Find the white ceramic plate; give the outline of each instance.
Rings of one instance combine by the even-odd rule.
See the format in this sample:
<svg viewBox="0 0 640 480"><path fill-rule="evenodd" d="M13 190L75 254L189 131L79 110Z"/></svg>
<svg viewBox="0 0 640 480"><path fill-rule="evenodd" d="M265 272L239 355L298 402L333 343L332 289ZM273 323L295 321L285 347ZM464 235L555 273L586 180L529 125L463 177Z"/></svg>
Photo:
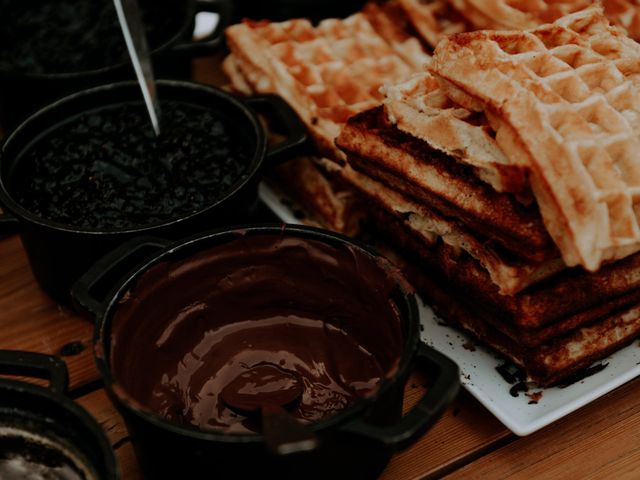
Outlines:
<svg viewBox="0 0 640 480"><path fill-rule="evenodd" d="M516 398L510 394L511 385L497 372L496 367L504 363L488 350L474 344L463 334L443 324L428 306L419 301L421 320L423 327L422 338L428 344L457 362L461 369L461 384L508 428L517 435L524 436L530 434L563 417L634 378L640 374L640 346L636 342L599 363L609 364L603 370L564 388L556 387L544 389L529 389L528 395L521 391ZM301 224L289 207L292 203L263 183L260 188L260 197L285 223ZM533 395L542 392L536 404L530 404Z"/></svg>

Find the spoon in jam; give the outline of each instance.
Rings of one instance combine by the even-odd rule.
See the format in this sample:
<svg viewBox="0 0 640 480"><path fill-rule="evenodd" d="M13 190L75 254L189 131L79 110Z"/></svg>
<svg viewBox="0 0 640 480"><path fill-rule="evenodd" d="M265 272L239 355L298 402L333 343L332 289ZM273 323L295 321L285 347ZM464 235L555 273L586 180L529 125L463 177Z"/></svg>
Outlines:
<svg viewBox="0 0 640 480"><path fill-rule="evenodd" d="M294 418L287 410L295 407L299 402L304 391L304 385L299 375L295 372L270 363L259 363L239 375L223 388L219 396L227 407L239 414L250 418L261 414L262 424L262 433L268 448L273 452L280 455L285 455L314 449L317 444L317 439L313 432Z"/></svg>
<svg viewBox="0 0 640 480"><path fill-rule="evenodd" d="M145 105L149 114L152 126L156 135L160 136L160 109L156 91L156 86L146 38L145 30L137 0L113 0L114 4L130 58L132 62L137 79L142 91Z"/></svg>

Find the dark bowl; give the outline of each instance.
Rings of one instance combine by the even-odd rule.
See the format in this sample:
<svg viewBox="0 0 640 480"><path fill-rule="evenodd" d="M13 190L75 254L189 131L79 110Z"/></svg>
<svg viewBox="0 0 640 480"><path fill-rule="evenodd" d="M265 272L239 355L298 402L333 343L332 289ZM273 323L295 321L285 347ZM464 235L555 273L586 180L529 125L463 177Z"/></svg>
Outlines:
<svg viewBox="0 0 640 480"><path fill-rule="evenodd" d="M8 61L0 62L0 125L9 130L39 108L63 96L92 87L112 82L136 78L125 48L124 39L121 44L122 56L114 57L108 61L94 60L99 54L93 55L91 60L83 60L84 36L91 38L92 29L110 37L119 34L114 10L112 20L104 19L104 15L93 18L88 28L73 30L59 40L53 38L48 42L41 41L51 53L43 54L43 61L55 55L55 51L63 48L57 44L66 45L64 52L71 57L59 65L35 66L28 63L16 65ZM227 0L191 0L165 1L167 14L151 15L158 8L153 0L147 0L149 17L167 24L157 29L157 39L150 44L152 60L157 77L187 79L191 77L191 58L197 55L212 54L223 42L223 31L230 21L230 7ZM195 17L198 12L214 12L220 14L220 20L214 32L197 42L192 39ZM14 17L6 4L0 22L0 28L5 36L3 49L7 49L14 36L10 30ZM46 22L42 28L37 20L26 24L17 17L15 21L25 36L39 34L51 20L44 17L40 23ZM76 20L79 25L88 19L74 17L73 5L67 5L65 13L60 15L61 26ZM46 7L60 10L65 8L64 1L56 1L34 2L41 6L40 10L44 12ZM101 2L108 4L109 0L93 0L81 4L93 8ZM101 38L90 42L101 49ZM72 66L73 61L79 62L79 66ZM29 41L20 44L29 46Z"/></svg>
<svg viewBox="0 0 640 480"><path fill-rule="evenodd" d="M285 478L375 478L383 470L393 452L408 447L427 430L458 391L459 382L456 364L419 341L419 318L414 295L397 270L375 252L349 239L323 230L294 226L268 225L213 232L174 243L150 239L135 240L102 259L72 289L75 300L96 315L95 357L107 390L127 424L140 463L147 478L194 478L203 470L219 478L255 478L262 476ZM145 404L134 391L136 382L118 378L118 372L144 369L145 362L162 369L166 358L173 358L175 345L158 346L159 330L176 331L168 334L182 343L191 335L197 337L234 317L248 305L259 305L263 315L290 308L313 315L321 307L326 324L341 325L372 351L386 352L388 369L378 389L330 416L309 424L320 442L314 450L287 455L271 454L264 436L257 433L234 434L170 420ZM229 298L223 309L186 317L187 327L164 317L167 312L199 313L194 306L233 278L262 278L255 288ZM433 383L417 405L402 417L404 385L413 368L424 370ZM106 296L91 294L97 284L128 268L132 268ZM381 323L375 313L385 304L398 312ZM141 251L158 250L149 260L135 265ZM218 263L222 250L230 255L232 263ZM207 280L230 269L221 283ZM266 251L254 249L255 245L267 245ZM387 278L382 289L378 277ZM347 317L358 311L352 323Z"/></svg>
<svg viewBox="0 0 640 480"><path fill-rule="evenodd" d="M0 478L4 478L2 469L13 470L10 462L17 462L30 473L35 470L33 478L76 478L84 480L118 480L119 476L114 453L105 434L95 419L66 396L67 372L64 362L51 356L27 352L0 350L0 374L50 379L50 386L46 388L21 381L0 379ZM65 471L73 476L56 476ZM43 475L44 470L53 477Z"/></svg>
<svg viewBox="0 0 640 480"><path fill-rule="evenodd" d="M117 83L83 91L60 100L31 116L5 140L0 157L0 203L6 214L0 222L0 233L19 230L37 281L53 298L63 303L69 303L69 286L102 255L124 241L140 235L157 235L173 238L181 238L213 227L241 222L257 203L257 186L266 166L292 154L307 140L305 128L293 111L279 97L269 96L255 97L241 100L219 89L188 82L161 80L158 84L159 98L194 105L211 111L231 128L250 152L245 174L221 196L198 209L154 224L119 228L92 228L54 221L33 213L15 199L15 186L21 182L21 163L42 139L55 135L55 131L82 114L141 102L139 87L135 82ZM264 130L252 106L263 110L283 123L287 133L283 142L268 146Z"/></svg>

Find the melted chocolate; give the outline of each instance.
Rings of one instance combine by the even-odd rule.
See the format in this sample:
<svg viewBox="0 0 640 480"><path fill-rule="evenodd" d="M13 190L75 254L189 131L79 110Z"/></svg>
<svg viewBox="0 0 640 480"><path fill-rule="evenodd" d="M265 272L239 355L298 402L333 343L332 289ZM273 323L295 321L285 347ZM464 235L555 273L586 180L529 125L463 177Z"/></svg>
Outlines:
<svg viewBox="0 0 640 480"><path fill-rule="evenodd" d="M146 272L122 302L114 317L111 356L114 376L125 392L140 404L177 422L232 432L257 431L259 424L229 408L220 398L220 392L254 366L267 363L294 373L303 381L304 390L298 403L291 408L292 415L304 421L317 421L341 411L358 398L371 395L383 380L396 372L403 344L399 315L392 298L398 279L395 273L355 248L330 246L319 241L276 235L261 234L243 236L182 261L159 264ZM249 389L260 395L260 386L256 384Z"/></svg>
<svg viewBox="0 0 640 480"><path fill-rule="evenodd" d="M243 367L244 371L231 381L221 390L219 397L228 407L244 415L249 415L269 406L289 407L299 402L304 391L305 386L299 374L295 372L270 363L263 362L247 369Z"/></svg>
<svg viewBox="0 0 640 480"><path fill-rule="evenodd" d="M589 377L598 373L605 369L608 365L608 363L598 363L600 364L595 364L587 368L583 369L568 377L563 380L558 386L560 388L566 388Z"/></svg>

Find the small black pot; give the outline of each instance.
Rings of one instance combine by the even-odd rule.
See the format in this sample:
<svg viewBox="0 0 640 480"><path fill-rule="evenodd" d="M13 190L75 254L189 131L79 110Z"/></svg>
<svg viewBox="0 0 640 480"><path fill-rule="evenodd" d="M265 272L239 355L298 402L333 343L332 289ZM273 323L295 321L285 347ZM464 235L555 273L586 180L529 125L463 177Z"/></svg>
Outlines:
<svg viewBox="0 0 640 480"><path fill-rule="evenodd" d="M34 353L0 350L0 373L6 375L16 375L50 379L50 387L46 388L23 382L0 378L0 462L9 454L23 455L37 463L39 458L49 458L44 464L61 461L89 472L88 478L99 480L115 480L119 478L115 457L108 440L95 419L65 395L68 377L65 363L54 357Z"/></svg>
<svg viewBox="0 0 640 480"><path fill-rule="evenodd" d="M135 78L130 62L124 62L93 70L63 73L48 73L38 74L19 72L0 69L0 124L8 131L16 126L31 113L57 99L69 94L92 87L118 81ZM183 18L180 26L165 43L155 48L151 53L156 76L167 78L191 78L191 58L201 55L213 54L222 44L224 29L231 21L231 8L228 0L185 0L176 2L176 14ZM196 41L191 38L196 14L201 12L219 13L220 19L215 30L206 38Z"/></svg>
<svg viewBox="0 0 640 480"><path fill-rule="evenodd" d="M56 223L30 213L12 198L12 176L21 157L44 134L79 113L138 100L140 96L139 86L134 82L117 83L88 90L67 97L41 110L29 118L8 137L2 148L0 159L0 203L6 213L0 220L0 233L10 233L19 230L34 274L41 287L56 300L62 303L69 303L69 289L72 283L105 253L124 241L139 235L157 235L170 238L179 238L222 225L243 222L243 217L257 204L257 187L265 167L294 153L305 144L307 137L305 128L295 113L279 96L257 96L241 100L219 89L189 82L162 80L158 82L159 98L184 102L211 108L233 125L253 152L248 175L234 186L226 195L204 209L154 226L116 230L101 230L82 228ZM251 107L264 109L279 121L287 133L284 141L268 147L264 129Z"/></svg>
<svg viewBox="0 0 640 480"><path fill-rule="evenodd" d="M312 240L338 248L352 248L393 270L389 263L367 248L339 235L314 228L278 225L241 228L206 234L172 244L152 238L134 240L100 260L72 289L76 301L97 317L94 350L96 362L111 398L124 418L132 438L138 459L147 478L198 478L204 471L213 478L264 478L359 479L374 478L382 472L393 452L408 447L426 432L457 393L459 383L457 366L449 359L422 343L419 338L419 318L414 294L399 280L391 298L400 315L403 349L398 353L399 363L395 374L383 382L378 391L368 398L360 399L335 415L310 425L320 442L316 450L284 456L275 455L266 448L264 436L256 434L229 434L176 424L143 407L129 396L113 376L110 356L113 318L119 307L119 303L144 273L159 263L179 261L211 248L239 238L255 235L271 235L277 238ZM404 386L413 367L425 371L432 382L425 396L406 415L402 416ZM134 264L137 257L149 249L158 249L151 259L140 264L116 284L112 292L101 298L93 294L94 287L125 267Z"/></svg>
<svg viewBox="0 0 640 480"><path fill-rule="evenodd" d="M257 20L266 19L281 21L296 18L307 18L316 23L325 18L341 18L352 14L359 10L365 4L367 0L272 0L268 1L260 0L233 0L232 4L234 8L234 18L238 21L245 17Z"/></svg>

